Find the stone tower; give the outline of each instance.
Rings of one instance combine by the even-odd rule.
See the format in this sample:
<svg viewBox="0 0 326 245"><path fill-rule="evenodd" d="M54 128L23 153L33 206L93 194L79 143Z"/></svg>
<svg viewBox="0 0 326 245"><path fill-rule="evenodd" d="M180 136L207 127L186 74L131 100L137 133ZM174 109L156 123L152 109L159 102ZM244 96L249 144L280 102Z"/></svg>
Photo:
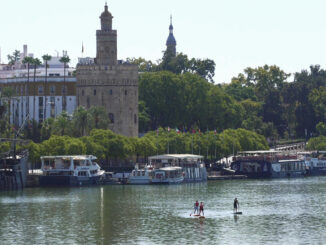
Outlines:
<svg viewBox="0 0 326 245"><path fill-rule="evenodd" d="M97 30L96 33L97 46L96 63L100 65L116 65L117 63L117 34L116 30L112 30L112 21L113 17L112 14L108 11L108 7L109 6L105 5L104 10L100 17L101 23L101 30Z"/></svg>
<svg viewBox="0 0 326 245"><path fill-rule="evenodd" d="M166 40L167 51L170 51L175 57L176 55L176 41L174 36L173 33L172 16L170 16L170 22L169 31L169 35L167 41Z"/></svg>
<svg viewBox="0 0 326 245"><path fill-rule="evenodd" d="M80 58L76 70L77 84L76 82L77 94L77 105L85 107L87 109L93 106L103 106L106 110L110 121L108 126L113 132L131 137L138 137L138 66L129 64L117 60L117 31L112 29L112 22L113 16L108 10L108 6L105 4L104 11L100 17L101 25L101 29L96 31L97 49L96 57L94 60L89 58Z"/></svg>

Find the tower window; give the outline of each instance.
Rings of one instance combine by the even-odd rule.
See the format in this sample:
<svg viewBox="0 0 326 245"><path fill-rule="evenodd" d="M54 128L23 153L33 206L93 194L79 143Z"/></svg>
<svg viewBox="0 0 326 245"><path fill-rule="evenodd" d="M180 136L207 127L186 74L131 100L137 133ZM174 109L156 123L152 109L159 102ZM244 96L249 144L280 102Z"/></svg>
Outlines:
<svg viewBox="0 0 326 245"><path fill-rule="evenodd" d="M110 123L114 123L114 114L113 113L109 113L108 115L109 117L109 121Z"/></svg>
<svg viewBox="0 0 326 245"><path fill-rule="evenodd" d="M94 89L94 95L96 95L96 89Z"/></svg>
<svg viewBox="0 0 326 245"><path fill-rule="evenodd" d="M125 90L125 95L127 95L127 90Z"/></svg>
<svg viewBox="0 0 326 245"><path fill-rule="evenodd" d="M82 90L82 96L84 96L84 90Z"/></svg>
<svg viewBox="0 0 326 245"><path fill-rule="evenodd" d="M138 115L134 114L134 123L137 124L137 116Z"/></svg>
<svg viewBox="0 0 326 245"><path fill-rule="evenodd" d="M110 89L109 94L112 95L113 93L112 89Z"/></svg>

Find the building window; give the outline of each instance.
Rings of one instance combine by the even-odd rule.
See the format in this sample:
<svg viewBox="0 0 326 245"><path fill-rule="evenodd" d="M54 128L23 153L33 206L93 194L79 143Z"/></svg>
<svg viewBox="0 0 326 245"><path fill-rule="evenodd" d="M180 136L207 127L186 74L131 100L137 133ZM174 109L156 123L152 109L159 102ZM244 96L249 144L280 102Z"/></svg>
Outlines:
<svg viewBox="0 0 326 245"><path fill-rule="evenodd" d="M96 89L94 89L94 97L96 94Z"/></svg>
<svg viewBox="0 0 326 245"><path fill-rule="evenodd" d="M62 94L67 94L67 87L68 86L64 85L62 87Z"/></svg>
<svg viewBox="0 0 326 245"><path fill-rule="evenodd" d="M16 95L19 95L19 86L17 86L16 89Z"/></svg>
<svg viewBox="0 0 326 245"><path fill-rule="evenodd" d="M109 113L108 115L109 117L109 121L110 123L114 123L114 114L113 113Z"/></svg>
<svg viewBox="0 0 326 245"><path fill-rule="evenodd" d="M84 90L82 90L82 96L84 96Z"/></svg>
<svg viewBox="0 0 326 245"><path fill-rule="evenodd" d="M109 94L112 95L113 93L112 89L110 89Z"/></svg>
<svg viewBox="0 0 326 245"><path fill-rule="evenodd" d="M51 95L55 95L55 90L56 90L54 85L51 85L50 88L50 93Z"/></svg>
<svg viewBox="0 0 326 245"><path fill-rule="evenodd" d="M125 95L127 95L127 90L125 90Z"/></svg>
<svg viewBox="0 0 326 245"><path fill-rule="evenodd" d="M38 94L41 95L43 94L44 90L43 86L39 86L38 89Z"/></svg>
<svg viewBox="0 0 326 245"><path fill-rule="evenodd" d="M138 115L134 114L134 123L137 124L137 116Z"/></svg>
<svg viewBox="0 0 326 245"><path fill-rule="evenodd" d="M25 87L21 86L21 95L25 94L24 93L24 88Z"/></svg>

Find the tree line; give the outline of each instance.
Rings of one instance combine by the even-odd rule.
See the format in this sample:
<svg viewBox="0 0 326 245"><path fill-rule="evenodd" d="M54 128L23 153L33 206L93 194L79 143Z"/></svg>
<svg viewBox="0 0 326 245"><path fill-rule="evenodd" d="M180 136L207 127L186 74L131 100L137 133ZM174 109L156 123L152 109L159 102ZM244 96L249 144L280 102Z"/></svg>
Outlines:
<svg viewBox="0 0 326 245"><path fill-rule="evenodd" d="M291 74L284 71L279 67L275 65L270 66L266 65L254 68L247 68L229 83L214 84L207 74L215 74L215 64L209 60L200 60L202 73L198 67L185 54L179 54L175 57L164 57L155 64L142 58L128 60L137 65L141 71L139 82L139 109L140 131L145 132L160 127L175 126L188 129L197 128L204 130L208 129L221 131L228 128L242 128L254 131L267 137L272 141L281 138L309 138L320 134L320 128L326 128L326 71L318 65L310 66L309 70L304 70ZM192 71L189 67L193 67Z"/></svg>

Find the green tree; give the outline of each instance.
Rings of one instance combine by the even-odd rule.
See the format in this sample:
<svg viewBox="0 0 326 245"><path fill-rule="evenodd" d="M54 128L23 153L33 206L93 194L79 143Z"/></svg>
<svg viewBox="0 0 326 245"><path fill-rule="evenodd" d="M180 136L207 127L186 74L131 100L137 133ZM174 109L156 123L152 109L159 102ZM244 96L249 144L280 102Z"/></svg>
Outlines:
<svg viewBox="0 0 326 245"><path fill-rule="evenodd" d="M67 114L68 113L64 111L55 119L52 131L53 134L64 136L62 135L69 135L67 134L71 133L71 121L69 115Z"/></svg>
<svg viewBox="0 0 326 245"><path fill-rule="evenodd" d="M7 55L8 60L8 64L10 65L14 65L16 62L20 60L21 53L19 52L21 51L15 50L12 55L8 54L10 55Z"/></svg>
<svg viewBox="0 0 326 245"><path fill-rule="evenodd" d="M92 106L89 111L91 118L92 122L90 123L91 127L91 128L100 129L107 129L109 121L108 114L107 115L106 110L104 107L96 106Z"/></svg>
<svg viewBox="0 0 326 245"><path fill-rule="evenodd" d="M91 122L91 116L90 114L84 107L80 106L74 111L72 120L73 128L76 132L76 136L85 136L87 135L87 131L89 130Z"/></svg>

